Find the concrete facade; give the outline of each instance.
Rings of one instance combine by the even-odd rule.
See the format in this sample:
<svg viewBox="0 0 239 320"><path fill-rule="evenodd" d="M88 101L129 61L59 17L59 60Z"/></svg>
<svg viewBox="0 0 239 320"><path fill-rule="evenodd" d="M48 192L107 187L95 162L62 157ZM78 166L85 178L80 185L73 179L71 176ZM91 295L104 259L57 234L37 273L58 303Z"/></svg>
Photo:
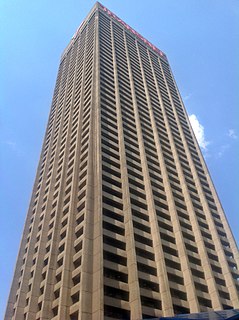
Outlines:
<svg viewBox="0 0 239 320"><path fill-rule="evenodd" d="M62 55L44 142L9 299L5 319L12 320L68 319L73 320L128 319L137 320L150 317L169 316L180 313L193 313L239 307L238 291L239 287L239 260L238 251L189 121L165 54L159 50L106 8L97 2Z"/></svg>

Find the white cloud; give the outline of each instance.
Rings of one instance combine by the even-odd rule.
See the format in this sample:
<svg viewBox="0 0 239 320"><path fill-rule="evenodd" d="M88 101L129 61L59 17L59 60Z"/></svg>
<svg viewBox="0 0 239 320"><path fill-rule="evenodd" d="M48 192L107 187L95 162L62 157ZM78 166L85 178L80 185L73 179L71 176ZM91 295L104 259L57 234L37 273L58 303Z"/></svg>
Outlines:
<svg viewBox="0 0 239 320"><path fill-rule="evenodd" d="M200 123L196 116L197 115L191 114L193 115L189 115L189 119L196 137L199 144L199 145L203 151L205 151L207 150L207 146L211 143L210 142L206 140L205 136L204 129L203 125L201 124Z"/></svg>
<svg viewBox="0 0 239 320"><path fill-rule="evenodd" d="M238 138L237 134L236 134L234 129L229 129L228 134L229 137L233 139L237 139Z"/></svg>

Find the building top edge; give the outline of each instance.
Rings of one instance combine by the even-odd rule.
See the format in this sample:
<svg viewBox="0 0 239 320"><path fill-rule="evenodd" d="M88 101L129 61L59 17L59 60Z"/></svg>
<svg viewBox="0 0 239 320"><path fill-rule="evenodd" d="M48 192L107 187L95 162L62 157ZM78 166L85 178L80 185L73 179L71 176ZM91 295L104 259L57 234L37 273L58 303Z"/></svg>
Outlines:
<svg viewBox="0 0 239 320"><path fill-rule="evenodd" d="M65 55L67 55L68 52L71 47L71 46L74 42L74 41L87 21L93 13L95 11L96 11L100 4L99 2L96 2L90 11L87 15L85 19L82 21L80 25L76 30L69 43L64 50L61 56L61 60L63 59Z"/></svg>
<svg viewBox="0 0 239 320"><path fill-rule="evenodd" d="M162 57L166 58L166 57L165 53L161 50L159 49L149 41L146 39L140 34L131 27L116 15L100 3L98 1L98 4L102 10L108 14L111 17L122 25L128 30L135 36L147 45L154 51L156 52Z"/></svg>
<svg viewBox="0 0 239 320"><path fill-rule="evenodd" d="M81 23L72 37L69 43L63 52L61 56L61 60L65 57L70 49L75 40L79 34L81 30L85 25L85 24L89 19L92 14L99 8L109 16L115 20L115 21L124 26L125 29L127 30L151 49L158 54L163 58L167 60L167 58L164 52L158 48L136 31L116 15L99 2L96 2L95 4L86 17Z"/></svg>

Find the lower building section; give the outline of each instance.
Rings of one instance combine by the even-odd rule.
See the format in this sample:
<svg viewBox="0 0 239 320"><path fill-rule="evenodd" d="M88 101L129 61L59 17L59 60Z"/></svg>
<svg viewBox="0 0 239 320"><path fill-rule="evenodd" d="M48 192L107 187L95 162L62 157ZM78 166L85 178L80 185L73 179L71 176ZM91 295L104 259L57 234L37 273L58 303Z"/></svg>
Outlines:
<svg viewBox="0 0 239 320"><path fill-rule="evenodd" d="M201 313L187 314L179 315L172 317L162 317L157 319L166 320L175 320L179 319L196 320L196 319L200 320L208 320L206 319L215 320L238 320L239 318L239 309L230 309L232 310L217 311L205 312ZM156 317L155 320L157 320Z"/></svg>

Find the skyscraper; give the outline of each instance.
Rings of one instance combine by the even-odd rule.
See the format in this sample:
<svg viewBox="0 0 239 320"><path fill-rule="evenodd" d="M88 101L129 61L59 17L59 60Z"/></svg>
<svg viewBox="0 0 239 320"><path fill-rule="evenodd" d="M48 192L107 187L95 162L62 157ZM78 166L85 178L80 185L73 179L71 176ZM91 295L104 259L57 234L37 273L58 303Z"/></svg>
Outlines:
<svg viewBox="0 0 239 320"><path fill-rule="evenodd" d="M238 292L239 288L238 251L205 164L189 123L186 113L165 54L159 50L106 8L97 3L83 22L62 55L45 138L25 227L6 313L6 319L72 319L139 319L159 316L239 307Z"/></svg>

